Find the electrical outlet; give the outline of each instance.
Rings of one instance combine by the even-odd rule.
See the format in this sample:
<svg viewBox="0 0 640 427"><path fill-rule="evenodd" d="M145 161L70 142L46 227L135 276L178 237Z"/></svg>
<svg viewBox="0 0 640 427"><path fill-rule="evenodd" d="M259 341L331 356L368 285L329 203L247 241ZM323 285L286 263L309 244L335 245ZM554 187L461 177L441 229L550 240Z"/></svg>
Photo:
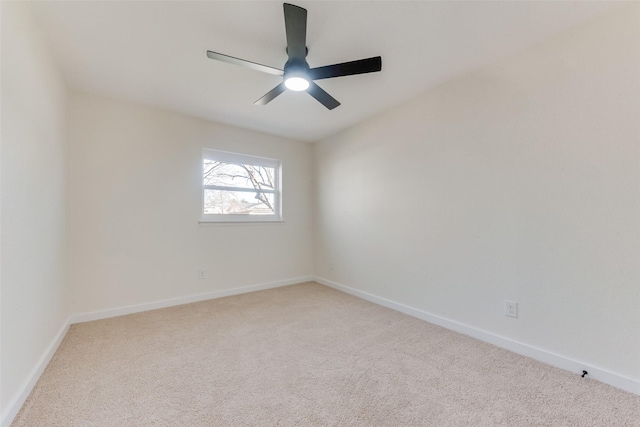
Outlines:
<svg viewBox="0 0 640 427"><path fill-rule="evenodd" d="M517 306L517 302L505 300L504 312L505 316L507 316L517 318L518 316Z"/></svg>
<svg viewBox="0 0 640 427"><path fill-rule="evenodd" d="M198 278L201 279L205 279L206 277L206 270L198 270Z"/></svg>

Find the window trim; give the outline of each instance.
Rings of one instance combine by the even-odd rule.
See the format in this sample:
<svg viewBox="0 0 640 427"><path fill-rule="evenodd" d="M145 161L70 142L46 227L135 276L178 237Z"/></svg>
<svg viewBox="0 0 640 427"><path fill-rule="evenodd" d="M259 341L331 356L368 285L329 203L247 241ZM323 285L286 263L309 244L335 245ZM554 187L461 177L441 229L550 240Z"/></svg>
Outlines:
<svg viewBox="0 0 640 427"><path fill-rule="evenodd" d="M200 176L201 184L201 216L200 223L244 223L267 222L282 222L282 162L276 159L231 152L207 148L203 148L201 163L202 167ZM271 215L228 214L204 214L205 189L213 188L225 190L219 186L208 186L204 184L203 176L204 170L204 160L210 159L226 163L243 164L273 168L275 169L274 185L275 189L265 189L259 191L269 194L274 194L274 208L276 212ZM237 191L256 192L256 189L247 189L232 187L227 187L231 191Z"/></svg>

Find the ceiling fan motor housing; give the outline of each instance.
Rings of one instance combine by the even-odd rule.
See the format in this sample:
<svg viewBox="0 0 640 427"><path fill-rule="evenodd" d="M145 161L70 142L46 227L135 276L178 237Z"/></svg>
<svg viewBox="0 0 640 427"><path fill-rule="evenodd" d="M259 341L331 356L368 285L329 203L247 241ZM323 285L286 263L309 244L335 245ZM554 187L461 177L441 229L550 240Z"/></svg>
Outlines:
<svg viewBox="0 0 640 427"><path fill-rule="evenodd" d="M298 58L290 58L286 63L284 67L284 81L290 78L297 77L302 78L308 81L311 80L309 76L309 72L310 68L306 60Z"/></svg>

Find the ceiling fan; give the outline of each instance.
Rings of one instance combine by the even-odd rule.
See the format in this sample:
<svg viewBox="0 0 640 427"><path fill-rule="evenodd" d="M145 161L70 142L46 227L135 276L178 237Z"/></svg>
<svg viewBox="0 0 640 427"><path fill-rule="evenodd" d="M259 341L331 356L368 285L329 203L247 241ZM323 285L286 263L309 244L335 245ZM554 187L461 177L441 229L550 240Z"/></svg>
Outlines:
<svg viewBox="0 0 640 427"><path fill-rule="evenodd" d="M288 58L283 70L207 50L207 56L212 59L246 67L254 70L276 75L283 76L283 82L255 102L256 105L266 105L287 89L295 91L305 91L330 110L340 105L338 101L317 85L314 81L316 80L381 71L382 62L380 56L314 68L310 68L306 60L308 51L306 44L307 10L291 4L284 3L284 12Z"/></svg>

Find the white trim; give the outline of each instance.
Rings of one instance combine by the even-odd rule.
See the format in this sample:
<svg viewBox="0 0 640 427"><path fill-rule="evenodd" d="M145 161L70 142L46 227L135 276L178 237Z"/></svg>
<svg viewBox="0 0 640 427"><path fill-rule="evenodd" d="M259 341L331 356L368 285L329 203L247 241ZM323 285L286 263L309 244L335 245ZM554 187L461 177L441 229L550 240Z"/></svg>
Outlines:
<svg viewBox="0 0 640 427"><path fill-rule="evenodd" d="M453 331L461 333L519 354L565 370L579 374L584 370L588 371L588 377L640 396L640 381L591 365L501 336L405 305L331 281L315 276L314 280L319 283L385 307L392 309Z"/></svg>
<svg viewBox="0 0 640 427"><path fill-rule="evenodd" d="M175 298L70 316L27 378L20 391L8 405L7 409L0 419L0 427L9 427L61 343L71 324L86 322L156 309L257 291L313 281L374 303L492 344L562 369L577 373L587 370L591 378L640 396L640 382L636 380L522 343L500 336L396 302L334 282L315 276L303 276L295 278L183 297Z"/></svg>
<svg viewBox="0 0 640 427"><path fill-rule="evenodd" d="M144 303L97 311L73 315L69 320L70 324L80 323L147 311L174 306L214 299L268 289L291 285L314 280L312 276L303 276L294 278L266 283L216 291L183 297L172 298L148 303Z"/></svg>
<svg viewBox="0 0 640 427"><path fill-rule="evenodd" d="M259 156L251 155L208 148L203 148L203 157L204 159L220 161L224 163L237 164L248 164L265 167L278 168L282 162L278 159Z"/></svg>
<svg viewBox="0 0 640 427"><path fill-rule="evenodd" d="M250 225L248 226L263 225L283 224L286 222L282 220L269 220L265 221L261 220L240 222L238 221L227 221L229 222L222 221L218 221L202 220L198 221L200 226L241 226Z"/></svg>
<svg viewBox="0 0 640 427"><path fill-rule="evenodd" d="M27 378L20 391L9 404L5 412L0 419L0 427L9 427L21 408L46 367L57 350L60 344L68 331L70 325L90 321L103 319L162 308L236 295L262 290L280 287L313 281L313 276L302 276L300 277L230 289L216 291L207 293L152 302L92 312L70 316Z"/></svg>
<svg viewBox="0 0 640 427"><path fill-rule="evenodd" d="M69 319L67 320L59 331L50 345L45 351L28 376L19 391L8 404L5 413L1 416L0 427L9 427L23 405L43 372L60 345L68 330L70 325Z"/></svg>
<svg viewBox="0 0 640 427"><path fill-rule="evenodd" d="M241 214L203 214L199 222L202 223L258 223L283 222L281 216L272 214L261 215Z"/></svg>

